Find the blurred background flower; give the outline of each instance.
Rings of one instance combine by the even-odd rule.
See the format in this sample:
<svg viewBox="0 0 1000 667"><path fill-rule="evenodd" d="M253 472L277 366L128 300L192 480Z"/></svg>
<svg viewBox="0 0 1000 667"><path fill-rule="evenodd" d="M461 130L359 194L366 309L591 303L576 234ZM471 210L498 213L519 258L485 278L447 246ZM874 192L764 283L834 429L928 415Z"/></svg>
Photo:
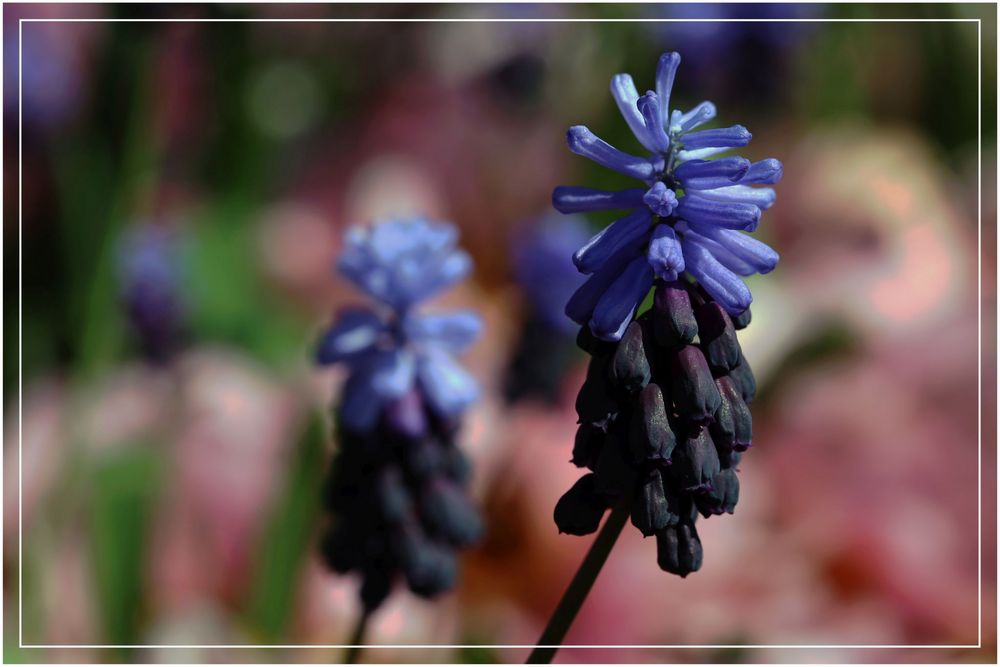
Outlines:
<svg viewBox="0 0 1000 667"><path fill-rule="evenodd" d="M347 367L349 373L334 410L338 447L324 489L324 505L330 520L321 542L324 560L335 573L359 575L362 580L360 595L363 611L351 644L363 644L367 619L386 599L401 579L420 597L433 598L453 588L458 577L458 551L480 540L483 525L465 490L471 474L467 456L455 445L463 414L480 396L479 386L457 359L481 334L482 320L473 310L425 312L421 303L463 281L473 270L471 259L457 244L458 232L452 224L415 217L386 220L347 229L344 252L337 258L337 272L365 295L366 303L341 309L318 342L315 356L318 365Z"/></svg>
<svg viewBox="0 0 1000 667"><path fill-rule="evenodd" d="M512 403L524 399L557 400L566 370L579 360L581 352L574 346L578 326L565 315L565 304L584 280L572 260L573 253L589 239L591 234L587 221L581 216L563 216L550 211L540 219L534 219L515 228L511 234L510 250L512 267L517 289L522 298L521 331L506 372L504 390L506 398Z"/></svg>
<svg viewBox="0 0 1000 667"><path fill-rule="evenodd" d="M483 391L468 415L458 443L472 458L471 494L484 515L484 541L464 554L457 589L431 604L398 591L373 616L368 639L375 643L524 644L535 640L588 544L556 534L550 510L578 473L569 463L576 424L573 402L587 359L558 329L561 313L537 297L564 289L554 249L574 234L586 240L597 228L549 227L550 194L560 182L618 191L630 182L566 152L563 131L582 119L611 145L632 145L606 83L615 72L644 72L662 51L679 50L691 72L678 79L672 105L684 109L710 98L719 106L718 128L741 122L754 132L747 159L781 156L786 172L758 236L781 254L781 265L764 280L750 279L754 320L740 340L758 379L754 455L741 464L740 516L722 526L705 521L703 570L682 580L649 567L656 545L626 530L567 639L572 643L763 644L967 644L977 637L977 310L983 306L984 507L995 507L993 334L995 258L994 127L983 124L983 304L977 303L977 24L965 22L796 23L592 22L214 22L29 22L22 27L23 421L18 425L19 364L5 364L4 575L17 581L18 497L23 521L23 637L30 644L336 644L350 633L357 583L326 573L317 554L322 474L334 449L326 406L338 397L345 375L310 368L311 346L334 310L355 296L328 276L348 224L403 213L454 221L477 268L473 279L438 300L442 308L473 308L484 316L483 336L463 360ZM4 128L16 137L18 18L328 18L333 16L527 18L983 18L983 105L994 107L996 17L978 6L742 5L670 6L378 6L361 10L323 6L8 6L4 14ZM559 651L559 661L992 661L995 656L995 575L984 569L984 651L727 649ZM8 661L251 660L330 661L332 649L20 649L16 623L6 624L3 644ZM142 320L184 335L152 364L123 291L127 276L156 277ZM526 649L372 650L372 661L523 660ZM18 197L5 197L6 321L18 322ZM151 228L171 239L123 273L121 244ZM549 367L517 363L531 328L545 322ZM4 144L8 192L16 188L17 141ZM984 560L991 563L996 536L990 510L983 517ZM511 383L543 389L529 400L508 400ZM18 618L17 585L5 588L7 619ZM4 357L17 359L18 335L8 326Z"/></svg>

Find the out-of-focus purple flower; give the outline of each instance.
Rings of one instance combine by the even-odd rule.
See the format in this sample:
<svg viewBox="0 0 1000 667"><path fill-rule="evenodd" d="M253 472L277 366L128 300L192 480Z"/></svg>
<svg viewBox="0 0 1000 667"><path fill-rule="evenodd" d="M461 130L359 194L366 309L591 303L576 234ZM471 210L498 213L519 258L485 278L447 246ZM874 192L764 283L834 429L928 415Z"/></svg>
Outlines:
<svg viewBox="0 0 1000 667"><path fill-rule="evenodd" d="M747 310L753 297L739 277L773 270L779 257L771 248L743 233L756 231L762 211L775 203L774 189L750 187L777 183L783 172L779 160L767 159L754 163L739 157L713 157L749 143L752 135L741 125L715 129L698 129L716 116L715 106L706 100L686 112L669 110L670 97L681 56L665 52L658 61L655 89L641 96L628 73L613 76L610 90L630 129L649 154L643 157L627 154L607 144L584 126L573 126L567 134L570 150L613 170L644 182L644 187L611 192L576 186L558 186L553 193L554 208L564 213L610 210L631 210L582 246L572 257L578 269L591 276L568 301L565 312L579 324L588 324L598 339L618 341L656 278L671 283L687 272L734 317Z"/></svg>
<svg viewBox="0 0 1000 667"><path fill-rule="evenodd" d="M177 350L183 335L185 308L181 292L183 265L181 253L181 240L175 232L165 227L145 222L126 230L119 240L118 251L118 267L121 298L130 324L136 334L145 355L151 360L161 362L166 360Z"/></svg>
<svg viewBox="0 0 1000 667"><path fill-rule="evenodd" d="M320 364L343 363L350 369L338 411L340 449L332 465L324 498L333 521L321 541L326 565L339 573L358 572L362 579L360 596L366 612L379 607L401 575L414 593L427 598L452 588L457 578L457 550L477 540L482 529L478 515L466 496L469 465L454 441L460 415L478 396L478 385L452 356L463 351L480 335L481 319L470 311L419 314L413 306L465 278L472 266L468 255L456 247L457 233L453 226L409 218L349 229L337 269L376 301L375 307L344 308L322 338L316 356Z"/></svg>
<svg viewBox="0 0 1000 667"><path fill-rule="evenodd" d="M561 380L577 354L572 340L578 327L564 313L565 303L584 280L572 261L572 253L588 239L591 233L585 219L580 216L560 216L550 213L525 230L516 233L511 251L514 275L528 306L521 324L520 336L508 367L505 383L505 397L511 402L530 397L541 397L549 401L558 401Z"/></svg>
<svg viewBox="0 0 1000 667"><path fill-rule="evenodd" d="M572 261L572 254L592 236L585 219L580 216L548 216L526 233L517 235L512 252L515 277L536 316L555 330L575 334L577 327L563 312L567 301L583 282L582 277Z"/></svg>
<svg viewBox="0 0 1000 667"><path fill-rule="evenodd" d="M73 117L79 109L85 95L86 50L89 46L91 30L86 23L29 22L21 25L20 58L21 112L26 123L48 128L58 127ZM5 108L17 114L19 70L19 45L17 23L7 27L13 31L13 38L4 41L5 74L13 84L6 89L11 92L5 99Z"/></svg>
<svg viewBox="0 0 1000 667"><path fill-rule="evenodd" d="M649 6L646 16L661 20L643 24L656 44L666 43L684 54L686 63L696 77L704 77L710 93L724 100L739 100L741 104L753 106L780 105L786 92L782 84L789 68L795 61L794 49L815 31L815 23L777 20L821 18L825 12L821 5L804 3L774 4L679 3L666 5ZM749 22L737 19L755 19Z"/></svg>
<svg viewBox="0 0 1000 667"><path fill-rule="evenodd" d="M387 221L370 227L355 227L348 230L345 247L337 265L339 272L379 303L374 307L344 308L322 337L315 356L319 364L345 363L350 370L340 415L345 427L364 432L374 425L384 406L406 395L415 384L443 419L455 418L478 397L478 385L452 356L465 350L480 334L481 322L477 314L467 311L426 314L415 313L413 306L458 282L468 274L472 267L470 256L455 246L457 231L450 225L436 224L420 219Z"/></svg>

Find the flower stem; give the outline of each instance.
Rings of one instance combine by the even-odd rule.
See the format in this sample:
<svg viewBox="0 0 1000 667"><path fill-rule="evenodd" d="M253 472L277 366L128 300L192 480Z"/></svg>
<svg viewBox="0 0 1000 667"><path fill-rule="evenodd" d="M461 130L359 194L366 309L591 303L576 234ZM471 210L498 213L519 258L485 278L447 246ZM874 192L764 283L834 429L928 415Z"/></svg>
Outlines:
<svg viewBox="0 0 1000 667"><path fill-rule="evenodd" d="M525 664L546 664L551 662L608 557L622 530L629 516L630 508L626 501L615 506L589 550Z"/></svg>
<svg viewBox="0 0 1000 667"><path fill-rule="evenodd" d="M366 629L370 614L369 610L364 610L359 617L356 626L346 650L343 664L357 664L359 659Z"/></svg>

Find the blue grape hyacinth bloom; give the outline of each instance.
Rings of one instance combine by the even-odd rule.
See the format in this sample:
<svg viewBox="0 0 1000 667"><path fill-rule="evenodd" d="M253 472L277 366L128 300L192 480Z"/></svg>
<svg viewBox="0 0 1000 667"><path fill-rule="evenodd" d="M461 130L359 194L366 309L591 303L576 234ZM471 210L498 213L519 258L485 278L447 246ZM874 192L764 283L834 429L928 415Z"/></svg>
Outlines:
<svg viewBox="0 0 1000 667"><path fill-rule="evenodd" d="M748 309L753 296L740 277L772 271L778 260L776 251L747 235L757 229L762 212L775 202L775 191L769 187L753 187L777 183L783 173L780 161L768 158L754 163L736 156L717 157L722 153L748 145L752 134L740 124L724 128L700 129L717 115L715 106L706 100L688 111L669 111L670 97L681 56L667 52L659 58L654 89L641 96L628 73L613 76L610 90L628 126L649 155L635 156L611 146L581 124L567 131L570 150L610 169L643 182L643 186L614 192L574 186L558 186L553 193L553 204L562 214L616 209L630 211L589 240L573 257L578 270L590 276L565 306L568 317L581 324L588 324L597 338L618 341L656 278L671 283L686 274L694 279L733 317Z"/></svg>
<svg viewBox="0 0 1000 667"><path fill-rule="evenodd" d="M341 415L345 427L361 431L372 428L383 406L398 399L418 384L431 407L443 418L455 418L479 396L478 384L453 356L464 351L481 333L481 320L475 313L464 311L422 314L414 307L466 277L472 266L470 257L456 246L457 232L451 225L432 223L422 219L389 220L368 228L355 226L347 232L345 247L336 269L374 300L374 305L343 309L323 336L315 356L319 364L345 363L351 371L343 396Z"/></svg>
<svg viewBox="0 0 1000 667"><path fill-rule="evenodd" d="M772 249L749 236L776 197L772 188L755 186L775 183L781 175L781 164L773 158L754 163L738 157L718 157L721 152L747 145L751 137L745 128L698 129L716 115L714 106L705 101L687 113L666 111L680 57L672 52L660 57L655 91L640 97L629 75L616 75L611 90L634 134L651 155L634 157L609 146L581 126L570 129L570 149L644 182L644 187L614 193L576 187L557 187L553 197L556 208L565 213L609 209L631 210L584 244L572 257L579 271L591 275L569 300L565 312L581 326L577 342L592 358L575 404L579 425L571 462L588 470L556 504L553 519L561 532L584 536L596 531L606 510L628 511L634 526L645 536L656 536L658 566L665 571L684 577L702 568L703 548L696 526L698 518L734 513L739 499L738 465L753 442L751 406L757 386L736 334L751 323L750 294L740 277L772 270L779 258ZM655 285L651 308L637 315L638 305Z"/></svg>
<svg viewBox="0 0 1000 667"><path fill-rule="evenodd" d="M459 549L478 540L482 527L477 511L466 494L470 466L456 443L460 415L478 396L478 384L454 359L481 333L481 319L471 311L420 312L416 306L464 278L471 269L471 258L456 246L457 232L453 226L419 219L405 219L349 229L337 269L371 298L372 304L343 309L321 339L315 355L319 364L344 364L349 371L337 413L339 447L331 466L323 496L329 520L320 544L326 564L336 572L361 575L360 598L367 613L381 605L399 578L404 579L412 592L430 598L453 587L457 577Z"/></svg>

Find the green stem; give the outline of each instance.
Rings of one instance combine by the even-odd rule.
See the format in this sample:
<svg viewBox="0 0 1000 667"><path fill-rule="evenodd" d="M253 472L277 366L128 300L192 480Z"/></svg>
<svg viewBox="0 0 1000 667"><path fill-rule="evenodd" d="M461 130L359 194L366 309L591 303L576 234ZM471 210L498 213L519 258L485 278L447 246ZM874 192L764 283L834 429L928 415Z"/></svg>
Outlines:
<svg viewBox="0 0 1000 667"><path fill-rule="evenodd" d="M613 510L589 550L538 641L536 647L529 656L526 664L546 664L551 662L608 557L629 516L629 503L620 503Z"/></svg>
<svg viewBox="0 0 1000 667"><path fill-rule="evenodd" d="M366 629L370 615L369 610L364 610L360 615L350 641L346 648L345 656L343 664L358 664Z"/></svg>

